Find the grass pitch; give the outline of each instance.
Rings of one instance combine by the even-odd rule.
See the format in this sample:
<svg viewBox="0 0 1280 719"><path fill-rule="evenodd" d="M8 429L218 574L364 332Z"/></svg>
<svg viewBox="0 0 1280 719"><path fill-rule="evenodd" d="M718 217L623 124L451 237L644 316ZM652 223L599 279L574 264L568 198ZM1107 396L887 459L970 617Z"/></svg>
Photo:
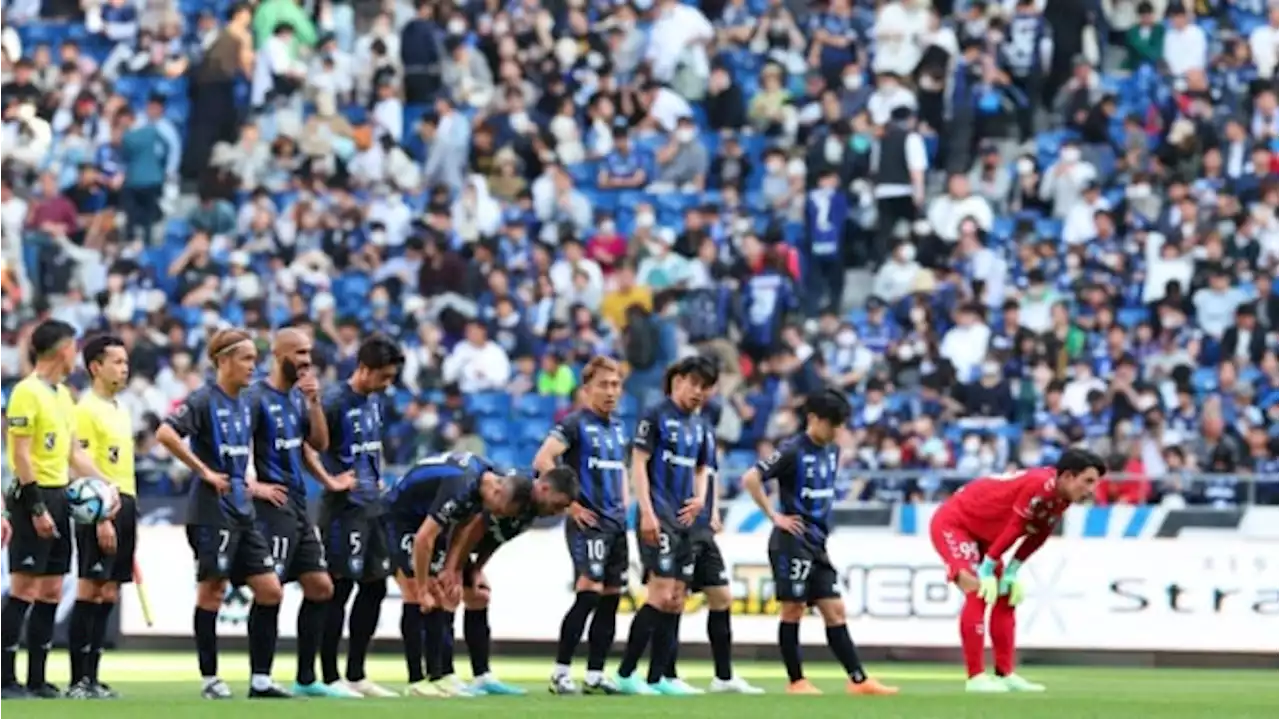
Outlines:
<svg viewBox="0 0 1280 719"><path fill-rule="evenodd" d="M566 719L650 717L675 712L708 718L761 719L803 715L804 719L857 717L861 719L1113 719L1272 718L1278 716L1276 671L1165 670L1122 668L1027 667L1026 676L1050 687L1044 695L964 695L959 667L906 664L870 666L870 673L903 689L898 697L868 698L843 695L843 675L835 665L808 662L807 673L828 695L817 697L783 696L782 666L772 663L738 663L737 672L770 692L764 696L640 697L557 697L545 693L550 661L521 659L495 661L497 675L531 690L527 697L433 700L429 699L249 701L214 702L200 699L194 656L183 654L110 653L103 658L102 676L124 695L116 702L38 701L9 702L10 719L138 719L159 710L166 719L339 719L357 710L363 719L398 719L408 712L428 712L432 719L475 717L477 712L499 714L505 719L554 717ZM370 658L370 677L392 689L404 686L404 669L399 658L383 655ZM222 675L240 696L247 690L247 660L243 654L224 654L221 659ZM694 685L705 686L711 675L709 663L682 661L681 674ZM51 679L65 686L66 655L60 653L50 657ZM293 668L291 654L277 658L275 677L288 687ZM25 672L25 657L19 657L19 676Z"/></svg>

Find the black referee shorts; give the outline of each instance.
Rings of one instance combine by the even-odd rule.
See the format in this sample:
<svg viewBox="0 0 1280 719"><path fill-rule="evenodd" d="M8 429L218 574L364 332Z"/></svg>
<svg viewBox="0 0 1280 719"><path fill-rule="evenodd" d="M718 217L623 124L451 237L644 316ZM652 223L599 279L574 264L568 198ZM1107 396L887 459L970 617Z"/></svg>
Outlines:
<svg viewBox="0 0 1280 719"><path fill-rule="evenodd" d="M79 578L96 581L131 582L133 577L133 566L136 553L138 515L136 498L130 495L121 494L121 508L112 522L116 531L117 549L114 554L104 554L98 544L95 525L78 525L75 530Z"/></svg>
<svg viewBox="0 0 1280 719"><path fill-rule="evenodd" d="M37 576L63 576L71 570L73 530L66 493L66 487L42 487L38 488L40 499L53 519L56 535L48 539L42 538L36 533L32 517L19 508L11 514L10 520L13 532L9 548L9 570L14 574Z"/></svg>

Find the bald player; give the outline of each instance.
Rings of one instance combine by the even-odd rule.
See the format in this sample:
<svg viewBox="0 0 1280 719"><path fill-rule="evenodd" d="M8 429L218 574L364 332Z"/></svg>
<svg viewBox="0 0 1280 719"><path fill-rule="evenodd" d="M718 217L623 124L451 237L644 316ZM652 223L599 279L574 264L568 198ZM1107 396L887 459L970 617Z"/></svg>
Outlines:
<svg viewBox="0 0 1280 719"><path fill-rule="evenodd" d="M308 517L302 453L303 442L319 452L328 449L328 427L321 406L318 375L312 360L312 339L300 329L286 328L276 333L272 347L272 365L268 377L253 383L245 394L254 419L253 455L256 480L252 490L257 529L266 540L277 575L282 583L297 581L305 594L297 619L298 668L293 694L305 696L336 696L335 691L316 680L314 668L319 639L322 634L328 602L334 592L318 530ZM278 616L260 616L258 622L251 621L250 631L276 632Z"/></svg>

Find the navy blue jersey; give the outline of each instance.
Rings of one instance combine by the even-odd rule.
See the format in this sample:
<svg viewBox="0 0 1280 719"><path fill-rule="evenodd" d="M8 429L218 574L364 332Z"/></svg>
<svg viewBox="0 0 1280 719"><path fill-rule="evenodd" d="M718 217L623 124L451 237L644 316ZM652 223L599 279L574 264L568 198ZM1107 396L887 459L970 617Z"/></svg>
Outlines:
<svg viewBox="0 0 1280 719"><path fill-rule="evenodd" d="M446 532L456 524L470 519L481 511L480 478L492 468L487 461L468 453L453 453L428 457L410 469L387 493L385 498L387 510L403 526L418 526L429 517L433 518Z"/></svg>
<svg viewBox="0 0 1280 719"><path fill-rule="evenodd" d="M534 510L528 510L514 517L498 517L485 513L486 532L473 551L479 561L484 562L502 545L512 540L533 525L538 516Z"/></svg>
<svg viewBox="0 0 1280 719"><path fill-rule="evenodd" d="M579 504L597 514L602 523L621 529L626 525L626 507L623 503L626 479L626 440L622 423L615 418L602 416L586 410L579 410L568 415L552 429L550 435L565 445L566 449L560 458L562 463L576 471L580 481L580 490L577 499Z"/></svg>
<svg viewBox="0 0 1280 719"><path fill-rule="evenodd" d="M709 469L707 487L704 508L694 522L695 527L709 527L713 516L714 508L714 502L718 489L717 484L719 479L718 470L718 456L713 422L704 409L702 416L704 425L703 434L706 445L706 462Z"/></svg>
<svg viewBox="0 0 1280 719"><path fill-rule="evenodd" d="M652 502L655 513L660 520L675 523L681 508L694 494L694 478L698 469L709 465L704 420L700 415L682 411L672 400L668 399L646 414L638 425L634 442L634 447L650 454L646 464Z"/></svg>
<svg viewBox="0 0 1280 719"><path fill-rule="evenodd" d="M350 471L355 474L356 485L347 492L326 494L326 501L339 507L348 504L358 506L375 515L380 513L382 436L383 432L382 409L376 396L359 394L346 382L327 390L322 401L330 439L327 451L321 454L322 463L329 474L334 476Z"/></svg>
<svg viewBox="0 0 1280 719"><path fill-rule="evenodd" d="M835 486L837 475L839 451L835 445L819 446L803 432L783 441L773 454L756 465L764 480L777 480L780 508L783 514L800 516L805 522L805 540L819 547L823 546L830 532L830 518L836 493Z"/></svg>
<svg viewBox="0 0 1280 719"><path fill-rule="evenodd" d="M220 496L213 487L196 477L191 481L187 523L200 526L220 526L250 523L254 515L253 506L247 490L246 478L251 452L250 444L254 433L253 412L245 391L232 398L217 385L210 383L194 391L165 421L181 436L189 439L192 453L209 468L228 477L232 490Z"/></svg>
<svg viewBox="0 0 1280 719"><path fill-rule="evenodd" d="M1038 73L1041 67L1041 48L1048 31L1047 24L1040 13L1016 13L1010 18L1007 32L1008 36L1002 48L1004 62L1014 76L1025 77Z"/></svg>
<svg viewBox="0 0 1280 719"><path fill-rule="evenodd" d="M255 431L253 437L254 465L258 482L288 486L290 500L294 507L306 511L306 484L302 459L302 445L311 428L305 403L301 393L294 389L283 392L273 387L265 380L259 380L251 385L244 393L253 413Z"/></svg>

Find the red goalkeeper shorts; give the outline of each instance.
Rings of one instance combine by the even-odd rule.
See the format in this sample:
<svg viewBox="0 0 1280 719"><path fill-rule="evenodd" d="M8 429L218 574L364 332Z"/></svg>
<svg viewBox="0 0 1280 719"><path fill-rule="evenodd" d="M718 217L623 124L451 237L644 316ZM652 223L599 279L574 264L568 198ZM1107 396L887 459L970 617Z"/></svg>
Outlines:
<svg viewBox="0 0 1280 719"><path fill-rule="evenodd" d="M947 569L948 581L954 581L962 569L976 574L976 567L982 559L984 549L962 525L955 513L943 507L933 515L930 525L930 537L933 545Z"/></svg>

